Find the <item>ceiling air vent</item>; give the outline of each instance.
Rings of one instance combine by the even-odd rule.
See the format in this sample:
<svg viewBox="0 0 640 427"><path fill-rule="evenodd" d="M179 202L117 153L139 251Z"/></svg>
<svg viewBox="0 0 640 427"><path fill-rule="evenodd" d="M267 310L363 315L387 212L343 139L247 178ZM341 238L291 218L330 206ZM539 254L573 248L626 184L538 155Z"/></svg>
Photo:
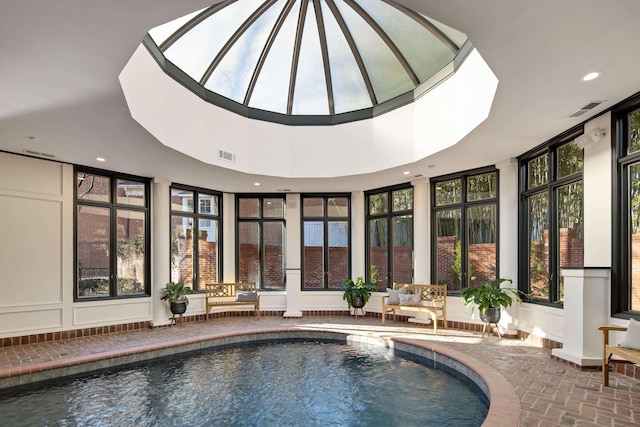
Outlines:
<svg viewBox="0 0 640 427"><path fill-rule="evenodd" d="M591 101L586 105L577 110L568 116L571 117L579 117L601 104L604 101Z"/></svg>
<svg viewBox="0 0 640 427"><path fill-rule="evenodd" d="M34 151L26 149L24 149L23 152L27 154L37 156L50 158L54 158L55 156L51 154Z"/></svg>
<svg viewBox="0 0 640 427"><path fill-rule="evenodd" d="M219 149L218 152L218 158L224 160L235 162L236 158L235 154L230 152L229 152Z"/></svg>

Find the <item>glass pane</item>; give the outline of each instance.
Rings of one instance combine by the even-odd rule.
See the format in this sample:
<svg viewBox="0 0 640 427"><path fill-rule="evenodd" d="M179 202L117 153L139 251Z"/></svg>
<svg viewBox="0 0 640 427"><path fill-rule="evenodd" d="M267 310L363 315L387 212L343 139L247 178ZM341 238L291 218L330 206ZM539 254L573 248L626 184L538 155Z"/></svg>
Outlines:
<svg viewBox="0 0 640 427"><path fill-rule="evenodd" d="M303 249L304 269L303 288L324 288L324 229L322 221L304 221L304 247Z"/></svg>
<svg viewBox="0 0 640 427"><path fill-rule="evenodd" d="M636 110L628 115L628 129L629 134L628 139L628 145L627 150L628 154L635 152L640 150L640 110Z"/></svg>
<svg viewBox="0 0 640 427"><path fill-rule="evenodd" d="M578 182L561 188L557 189L557 205L558 213L557 218L558 224L557 259L560 270L558 273L559 280L558 289L558 294L551 302L564 301L564 278L561 274L563 268L571 267L582 268L584 264L583 202L583 189L582 182Z"/></svg>
<svg viewBox="0 0 640 427"><path fill-rule="evenodd" d="M259 241L260 230L258 222L242 222L238 224L238 233L239 267L239 281L244 282L255 282L256 286L260 286L260 239Z"/></svg>
<svg viewBox="0 0 640 427"><path fill-rule="evenodd" d="M476 201L496 198L497 194L497 174L495 173L486 174L467 178L467 201Z"/></svg>
<svg viewBox="0 0 640 427"><path fill-rule="evenodd" d="M212 15L189 31L179 39L164 53L168 60L175 64L196 81L200 81L210 63L234 32L257 7L261 4L264 0L246 0L233 3Z"/></svg>
<svg viewBox="0 0 640 427"><path fill-rule="evenodd" d="M108 177L78 172L76 180L76 194L78 200L87 200L105 202L111 202L111 195L110 178Z"/></svg>
<svg viewBox="0 0 640 427"><path fill-rule="evenodd" d="M496 262L497 257L496 236L497 221L496 216L496 204L468 207L466 220L468 245L467 252L467 274L468 280L466 285L470 287L477 287L484 283L489 282L497 277Z"/></svg>
<svg viewBox="0 0 640 427"><path fill-rule="evenodd" d="M297 73L295 83L295 87L292 113L300 115L329 115L329 108L327 90L327 86L320 44L318 29L316 22L315 10L312 2L310 2L306 12L306 17L304 29L302 36Z"/></svg>
<svg viewBox="0 0 640 427"><path fill-rule="evenodd" d="M266 218L284 218L284 199L280 198L265 198L263 206L263 216Z"/></svg>
<svg viewBox="0 0 640 427"><path fill-rule="evenodd" d="M320 197L318 198L303 198L303 217L320 217L324 216L324 199Z"/></svg>
<svg viewBox="0 0 640 427"><path fill-rule="evenodd" d="M378 102L381 103L414 89L414 85L406 72L389 48L373 29L351 8L341 1L335 3L343 17L354 39L370 77Z"/></svg>
<svg viewBox="0 0 640 427"><path fill-rule="evenodd" d="M325 27L334 97L334 105L335 113L339 114L348 111L353 111L372 107L372 102L361 72L353 54L343 33L326 3L324 0L321 4Z"/></svg>
<svg viewBox="0 0 640 427"><path fill-rule="evenodd" d="M117 203L145 207L145 184L141 182L117 179Z"/></svg>
<svg viewBox="0 0 640 427"><path fill-rule="evenodd" d="M412 283L413 279L413 217L409 215L392 218L393 226L393 246L392 251L393 275L392 282L403 283Z"/></svg>
<svg viewBox="0 0 640 427"><path fill-rule="evenodd" d="M164 24L158 26L150 30L149 33L158 47L162 43L183 25L198 14L205 9L200 9L182 17L173 20Z"/></svg>
<svg viewBox="0 0 640 427"><path fill-rule="evenodd" d="M575 141L574 141L558 148L558 166L557 174L559 178L583 171L583 149L579 147Z"/></svg>
<svg viewBox="0 0 640 427"><path fill-rule="evenodd" d="M548 156L549 155L545 154L541 156L528 162L527 171L528 169L528 184L527 188L531 189L547 183L549 178Z"/></svg>
<svg viewBox="0 0 640 427"><path fill-rule="evenodd" d="M346 197L329 197L327 203L327 215L330 217L341 217L345 218L348 217L349 211L349 199Z"/></svg>
<svg viewBox="0 0 640 427"><path fill-rule="evenodd" d="M333 289L338 289L342 286L344 281L348 278L349 272L349 253L348 242L349 230L347 221L330 221L328 224L328 264L328 288Z"/></svg>
<svg viewBox="0 0 640 427"><path fill-rule="evenodd" d="M459 203L462 201L461 190L462 182L461 184L461 179L454 179L456 180L445 181L436 183L435 192L435 202L436 206L441 206L450 204Z"/></svg>
<svg viewBox="0 0 640 427"><path fill-rule="evenodd" d="M198 244L198 289L202 291L207 283L218 283L219 261L219 252L218 241L219 243L218 221L210 219L199 219L198 226L199 239Z"/></svg>
<svg viewBox="0 0 640 427"><path fill-rule="evenodd" d="M145 213L136 211L118 210L117 213L117 295L132 295L145 293Z"/></svg>
<svg viewBox="0 0 640 427"><path fill-rule="evenodd" d="M548 196L546 192L532 196L528 200L528 206L529 222L528 226L529 244L529 281L530 297L534 299L541 299L548 300L549 296L549 286L548 282L549 274L549 244Z"/></svg>
<svg viewBox="0 0 640 427"><path fill-rule="evenodd" d="M110 209L86 206L77 206L77 239L78 297L110 297L110 292Z"/></svg>
<svg viewBox="0 0 640 427"><path fill-rule="evenodd" d="M171 268L170 275L170 280L175 283L183 280L185 285L193 288L193 277L194 273L193 268L194 240L193 242L193 219L188 217L176 216L171 216L170 257Z"/></svg>
<svg viewBox="0 0 640 427"><path fill-rule="evenodd" d="M240 198L238 204L239 202L239 209L238 216L242 218L260 218L260 208L259 210L260 202L259 198Z"/></svg>
<svg viewBox="0 0 640 427"><path fill-rule="evenodd" d="M359 1L358 3L365 9L391 38L397 46L409 63L422 83L451 61L455 53L445 45L429 30L407 15L383 1ZM428 55L423 54L428 51Z"/></svg>
<svg viewBox="0 0 640 427"><path fill-rule="evenodd" d="M203 194L198 194L198 203L199 201L198 213L203 214L212 215L216 216L219 215L218 200L218 196Z"/></svg>
<svg viewBox="0 0 640 427"><path fill-rule="evenodd" d="M194 212L194 193L190 191L172 188L171 191L171 210L175 211L186 212Z"/></svg>
<svg viewBox="0 0 640 427"><path fill-rule="evenodd" d="M429 21L441 31L449 37L458 47L462 47L467 40L467 35L457 30L439 22L431 18L428 18L423 15L423 17Z"/></svg>
<svg viewBox="0 0 640 427"><path fill-rule="evenodd" d="M413 209L413 188L407 188L407 189L392 191L393 204L392 211L395 212L409 210ZM402 282L405 283L410 283L408 282Z"/></svg>
<svg viewBox="0 0 640 427"><path fill-rule="evenodd" d="M388 262L389 252L389 234L387 218L374 219L369 221L369 240L370 268L378 272L378 289L385 289L389 284Z"/></svg>
<svg viewBox="0 0 640 427"><path fill-rule="evenodd" d="M300 2L295 2L279 32L268 54L257 80L249 105L255 108L272 111L284 114L287 110L287 104L290 80L290 73Z"/></svg>
<svg viewBox="0 0 640 427"><path fill-rule="evenodd" d="M389 211L388 204L388 193L382 193L369 196L369 214L374 215L386 213Z"/></svg>
<svg viewBox="0 0 640 427"><path fill-rule="evenodd" d="M281 222L265 222L263 225L263 234L264 242L263 246L264 254L264 267L263 271L264 283L264 288L271 289L284 289L285 285L284 274L284 224Z"/></svg>
<svg viewBox="0 0 640 427"><path fill-rule="evenodd" d="M628 170L629 178L628 210L629 218L629 236L630 246L628 263L631 276L630 293L631 306L629 309L635 311L640 311L640 162L629 166Z"/></svg>
<svg viewBox="0 0 640 427"><path fill-rule="evenodd" d="M462 255L460 227L461 225L461 209L450 209L436 212L436 228L437 232L436 249L437 256L436 263L436 284L446 284L448 292L453 292L460 291L462 275Z"/></svg>
<svg viewBox="0 0 640 427"><path fill-rule="evenodd" d="M244 103L245 97L249 83L257 64L260 55L266 43L268 37L285 2L281 0L264 11L260 16L240 37L223 58L205 85L206 88L237 102Z"/></svg>

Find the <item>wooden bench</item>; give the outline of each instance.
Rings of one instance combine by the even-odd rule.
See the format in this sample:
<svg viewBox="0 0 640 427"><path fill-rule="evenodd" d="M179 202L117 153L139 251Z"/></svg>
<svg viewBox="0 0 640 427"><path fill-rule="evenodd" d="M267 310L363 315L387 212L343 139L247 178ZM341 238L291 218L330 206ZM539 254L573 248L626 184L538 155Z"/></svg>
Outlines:
<svg viewBox="0 0 640 427"><path fill-rule="evenodd" d="M402 288L408 288L410 294L420 294L420 305L387 304L389 296L382 296L382 323L384 326L387 313L392 311L394 320L396 320L396 310L423 312L429 313L433 323L433 330L437 333L438 320L442 320L444 329L447 325L446 314L446 303L447 285L419 284L403 284L393 283L393 290L399 290Z"/></svg>
<svg viewBox="0 0 640 427"><path fill-rule="evenodd" d="M255 283L214 283L205 285L206 297L206 303L205 320L208 320L210 310L215 307L248 306L253 307L254 314L257 314L257 317L260 318L260 296L257 292ZM255 301L238 301L238 292L256 292L256 296Z"/></svg>
<svg viewBox="0 0 640 427"><path fill-rule="evenodd" d="M609 344L609 331L619 331L623 332L627 330L627 327L615 326L600 326L599 330L603 331L603 349L602 372L602 377L604 386L609 386L609 363L613 355L617 356L623 359L631 362L635 364L640 364L640 350L636 350Z"/></svg>

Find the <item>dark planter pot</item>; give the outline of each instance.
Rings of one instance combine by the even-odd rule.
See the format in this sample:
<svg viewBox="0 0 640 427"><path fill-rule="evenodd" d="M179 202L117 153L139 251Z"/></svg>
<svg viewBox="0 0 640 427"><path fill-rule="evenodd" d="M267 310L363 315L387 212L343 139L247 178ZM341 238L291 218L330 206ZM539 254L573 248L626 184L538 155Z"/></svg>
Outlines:
<svg viewBox="0 0 640 427"><path fill-rule="evenodd" d="M360 297L355 297L352 302L352 307L355 308L361 308L365 305L363 297L359 296Z"/></svg>
<svg viewBox="0 0 640 427"><path fill-rule="evenodd" d="M500 320L501 316L501 312L500 308L488 308L484 313L480 315L481 320L486 323L498 323Z"/></svg>
<svg viewBox="0 0 640 427"><path fill-rule="evenodd" d="M187 306L185 302L184 301L180 302L172 301L170 304L170 309L171 313L175 315L179 315L185 313L187 308Z"/></svg>

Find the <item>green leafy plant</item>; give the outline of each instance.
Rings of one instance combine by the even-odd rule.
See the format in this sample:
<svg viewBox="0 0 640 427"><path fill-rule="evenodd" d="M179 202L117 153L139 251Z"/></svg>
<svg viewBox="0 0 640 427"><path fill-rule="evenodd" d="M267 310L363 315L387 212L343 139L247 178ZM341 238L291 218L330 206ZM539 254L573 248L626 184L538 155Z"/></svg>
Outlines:
<svg viewBox="0 0 640 427"><path fill-rule="evenodd" d="M377 291L377 284L370 282L365 282L362 277L357 277L355 281L351 279L345 280L343 288L343 300L347 300L348 308L351 309L354 300L359 297L361 297L366 305L373 291Z"/></svg>
<svg viewBox="0 0 640 427"><path fill-rule="evenodd" d="M481 315L489 308L506 308L512 305L514 299L521 302L521 298L522 292L516 289L510 288L500 288L501 283L506 282L512 283L512 279L497 278L491 282L485 283L478 287L474 287L464 288L461 292L461 296L465 305L472 308L472 313L477 308Z"/></svg>
<svg viewBox="0 0 640 427"><path fill-rule="evenodd" d="M165 300L170 302L183 302L187 305L190 303L186 295L196 293L191 287L185 287L183 281L176 282L178 283L170 282L166 283L164 288L161 289L161 300Z"/></svg>

